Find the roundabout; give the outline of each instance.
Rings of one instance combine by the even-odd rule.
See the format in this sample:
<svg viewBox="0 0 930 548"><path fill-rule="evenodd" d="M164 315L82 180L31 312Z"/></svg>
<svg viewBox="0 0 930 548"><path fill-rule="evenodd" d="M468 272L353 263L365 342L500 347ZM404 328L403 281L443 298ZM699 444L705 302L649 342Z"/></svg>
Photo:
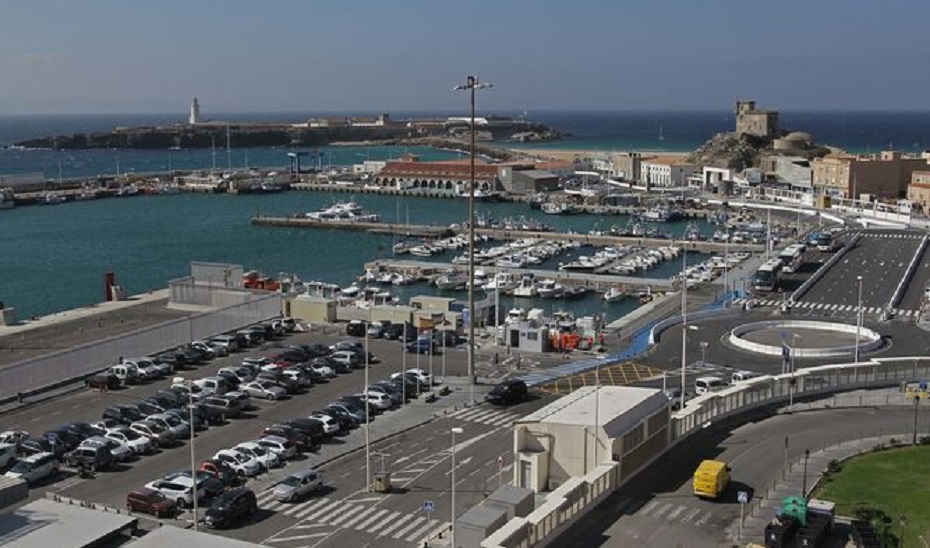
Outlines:
<svg viewBox="0 0 930 548"><path fill-rule="evenodd" d="M880 334L866 327L858 328L854 325L835 322L804 320L772 320L742 324L732 329L727 337L727 342L735 348L759 355L770 356L785 356L790 352L795 358L823 358L852 357L856 356L857 340L859 356L881 349L884 345L884 339Z"/></svg>

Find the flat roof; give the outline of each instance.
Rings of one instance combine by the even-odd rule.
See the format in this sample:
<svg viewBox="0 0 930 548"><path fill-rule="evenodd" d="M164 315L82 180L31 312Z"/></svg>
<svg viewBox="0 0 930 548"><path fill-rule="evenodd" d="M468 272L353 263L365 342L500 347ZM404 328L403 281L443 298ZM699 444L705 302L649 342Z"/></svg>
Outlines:
<svg viewBox="0 0 930 548"><path fill-rule="evenodd" d="M128 548L163 548L169 546L177 546L187 548L259 548L263 545L203 532L196 532L192 530L169 525L163 525L134 541L125 545Z"/></svg>
<svg viewBox="0 0 930 548"><path fill-rule="evenodd" d="M107 512L44 499L38 499L11 512L0 515L0 545L9 548L44 548L55 546L83 547L99 542L138 522L137 518L123 513Z"/></svg>
<svg viewBox="0 0 930 548"><path fill-rule="evenodd" d="M595 392L598 392L598 423L611 438L622 435L656 412L669 405L669 400L662 391L658 389L622 386L602 386L598 389L593 386L580 388L514 423L519 424L530 422L582 426L593 426L595 411Z"/></svg>

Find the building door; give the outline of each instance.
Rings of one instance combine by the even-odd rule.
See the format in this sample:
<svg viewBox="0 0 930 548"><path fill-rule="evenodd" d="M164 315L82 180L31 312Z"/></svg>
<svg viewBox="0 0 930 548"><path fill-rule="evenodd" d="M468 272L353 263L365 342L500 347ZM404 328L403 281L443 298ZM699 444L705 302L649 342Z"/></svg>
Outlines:
<svg viewBox="0 0 930 548"><path fill-rule="evenodd" d="M532 476L532 463L527 461L520 461L520 487L534 489L533 485Z"/></svg>
<svg viewBox="0 0 930 548"><path fill-rule="evenodd" d="M519 329L510 329L510 342L509 346L513 348L520 348L520 333Z"/></svg>

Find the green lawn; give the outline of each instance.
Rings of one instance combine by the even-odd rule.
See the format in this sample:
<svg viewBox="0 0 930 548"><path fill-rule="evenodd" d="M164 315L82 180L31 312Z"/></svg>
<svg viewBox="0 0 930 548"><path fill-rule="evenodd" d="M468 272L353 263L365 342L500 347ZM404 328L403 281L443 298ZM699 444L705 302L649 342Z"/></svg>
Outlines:
<svg viewBox="0 0 930 548"><path fill-rule="evenodd" d="M904 546L923 546L916 535L921 535L925 542L930 542L928 535L930 531L930 446L923 445L914 447L906 447L868 454L846 461L841 471L820 487L812 497L836 502L838 515L852 516L854 508L861 503L883 511L893 519L892 531L899 536L901 529L899 518L903 515L907 517Z"/></svg>

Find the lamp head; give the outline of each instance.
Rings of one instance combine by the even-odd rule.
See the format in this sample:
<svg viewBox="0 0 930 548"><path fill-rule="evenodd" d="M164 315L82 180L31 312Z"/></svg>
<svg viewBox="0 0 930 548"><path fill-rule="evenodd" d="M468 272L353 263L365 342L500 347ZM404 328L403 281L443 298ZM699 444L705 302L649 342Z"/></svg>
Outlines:
<svg viewBox="0 0 930 548"><path fill-rule="evenodd" d="M459 427L455 427L451 429L451 432L455 434L461 434L464 432L463 428Z"/></svg>

